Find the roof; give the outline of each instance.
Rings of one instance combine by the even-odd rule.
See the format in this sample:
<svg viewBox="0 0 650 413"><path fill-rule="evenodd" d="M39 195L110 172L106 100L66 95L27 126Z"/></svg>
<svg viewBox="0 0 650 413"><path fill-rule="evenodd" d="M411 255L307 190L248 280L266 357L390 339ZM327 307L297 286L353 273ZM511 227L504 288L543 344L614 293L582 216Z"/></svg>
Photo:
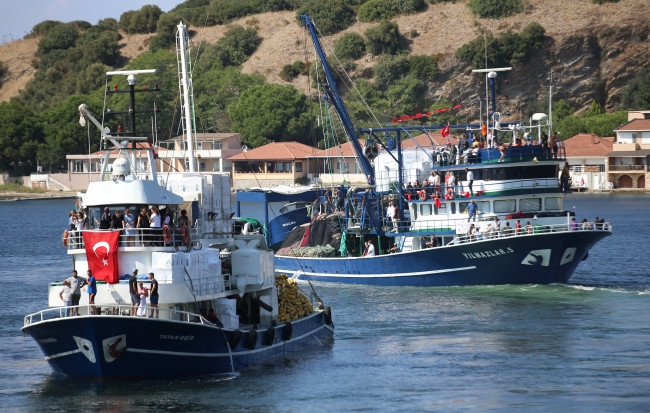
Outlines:
<svg viewBox="0 0 650 413"><path fill-rule="evenodd" d="M313 155L309 156L309 158L316 158L339 157L355 157L357 156L353 146L350 142L346 142L331 148L321 150L317 150ZM360 139L359 142L362 148L366 141Z"/></svg>
<svg viewBox="0 0 650 413"><path fill-rule="evenodd" d="M305 159L319 151L318 149L298 142L291 141L289 142L273 142L263 146L249 150L243 153L232 156L226 159L235 161L242 160L253 161L276 160L290 160Z"/></svg>
<svg viewBox="0 0 650 413"><path fill-rule="evenodd" d="M608 137L602 138L592 134L579 134L563 141L562 142L566 151L566 157L604 157L613 150L614 137Z"/></svg>
<svg viewBox="0 0 650 413"><path fill-rule="evenodd" d="M620 131L650 131L650 119L634 119L629 122L625 124L614 130L615 132Z"/></svg>
<svg viewBox="0 0 650 413"><path fill-rule="evenodd" d="M195 133L192 138L196 141L202 141L223 140L234 137L240 139L240 133ZM172 142L180 140L184 140L187 138L183 135L179 135L172 138L164 141L167 142Z"/></svg>
<svg viewBox="0 0 650 413"><path fill-rule="evenodd" d="M432 148L432 139L433 141L433 146L447 146L447 138L443 137L439 131L434 131L427 134L422 134L409 138L402 140L402 148L404 149L416 147L419 145L425 148ZM459 139L458 137L452 135L448 135L451 144L457 144Z"/></svg>
<svg viewBox="0 0 650 413"><path fill-rule="evenodd" d="M645 157L649 155L650 155L650 149L643 149L645 150L625 151L613 151L607 154L607 156L612 157Z"/></svg>

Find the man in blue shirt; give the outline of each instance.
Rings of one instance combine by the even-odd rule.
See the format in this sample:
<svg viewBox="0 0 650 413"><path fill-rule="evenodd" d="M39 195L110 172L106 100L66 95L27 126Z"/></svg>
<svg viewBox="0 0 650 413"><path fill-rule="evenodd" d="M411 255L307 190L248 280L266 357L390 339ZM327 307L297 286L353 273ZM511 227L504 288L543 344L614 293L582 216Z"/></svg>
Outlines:
<svg viewBox="0 0 650 413"><path fill-rule="evenodd" d="M469 223L472 219L473 217L474 222L476 222L477 206L473 199L472 199L468 205L467 210L468 208L469 218L468 216L468 221Z"/></svg>

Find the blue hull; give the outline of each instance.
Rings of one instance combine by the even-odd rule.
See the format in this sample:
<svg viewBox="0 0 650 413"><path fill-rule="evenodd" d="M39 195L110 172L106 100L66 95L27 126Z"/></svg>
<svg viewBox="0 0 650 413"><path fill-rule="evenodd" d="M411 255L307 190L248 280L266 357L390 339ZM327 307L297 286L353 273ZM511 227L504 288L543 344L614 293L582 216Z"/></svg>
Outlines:
<svg viewBox="0 0 650 413"><path fill-rule="evenodd" d="M270 232L270 246L273 250L280 245L293 229L293 228L310 222L310 218L307 213L307 208L301 208L286 212L271 220L269 224Z"/></svg>
<svg viewBox="0 0 650 413"><path fill-rule="evenodd" d="M103 379L154 377L171 377L228 373L311 346L318 345L334 336L331 320L321 311L288 324L281 324L272 329L263 329L256 332L223 329L206 324L135 317L102 315L61 318L44 321L25 326L22 330L34 338L54 371L68 376ZM229 352L229 343L234 346Z"/></svg>
<svg viewBox="0 0 650 413"><path fill-rule="evenodd" d="M276 256L275 260L276 272L309 280L387 286L459 286L513 284L539 284L566 283L582 260L587 258L589 249L601 239L610 235L609 231L592 231L562 232L507 237L461 244L372 257L352 257L324 258Z"/></svg>

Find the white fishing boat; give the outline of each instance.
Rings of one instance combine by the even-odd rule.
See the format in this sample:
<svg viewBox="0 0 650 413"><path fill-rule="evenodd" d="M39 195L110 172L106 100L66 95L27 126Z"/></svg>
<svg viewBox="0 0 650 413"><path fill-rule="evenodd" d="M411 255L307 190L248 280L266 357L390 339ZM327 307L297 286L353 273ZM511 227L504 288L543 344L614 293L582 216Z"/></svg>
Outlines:
<svg viewBox="0 0 650 413"><path fill-rule="evenodd" d="M79 107L82 121L89 120L100 129L104 155L98 180L90 183L80 200L80 209L87 218L86 227L68 232L65 241L78 280L93 275L96 283L94 302L90 302L88 293L81 294L79 305L65 306L62 298L73 279L49 285L48 308L26 316L21 330L36 341L54 371L68 376L104 379L144 377L171 377L232 372L322 343L334 335L330 309L324 306L314 291L304 295L293 280L275 275L273 254L261 234L240 234L233 230L230 180L227 174L186 173L163 177L158 175L151 137L137 134L135 97L138 91L152 92L156 88L138 87L140 79L155 76L155 69L107 72L113 83L129 82L131 124L129 131L119 131L99 122L84 104ZM165 209L173 224L152 228L100 228L104 212L131 211L135 214L142 209ZM133 306L131 296L134 281L142 284L135 296L145 300L148 291L157 285L157 306ZM193 206L187 220L181 219L181 210L189 202ZM188 40L184 25L178 28L181 40ZM116 153L118 158L111 163L111 153ZM107 89L107 100L114 93Z"/></svg>

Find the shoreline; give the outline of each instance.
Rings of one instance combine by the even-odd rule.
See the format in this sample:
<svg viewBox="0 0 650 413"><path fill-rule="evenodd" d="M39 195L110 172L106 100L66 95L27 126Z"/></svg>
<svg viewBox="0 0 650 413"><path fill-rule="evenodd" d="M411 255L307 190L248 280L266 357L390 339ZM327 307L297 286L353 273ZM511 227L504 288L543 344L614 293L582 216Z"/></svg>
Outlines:
<svg viewBox="0 0 650 413"><path fill-rule="evenodd" d="M33 200L62 199L71 198L75 198L78 192L76 191L55 191L33 192L0 191L0 202L9 202Z"/></svg>

